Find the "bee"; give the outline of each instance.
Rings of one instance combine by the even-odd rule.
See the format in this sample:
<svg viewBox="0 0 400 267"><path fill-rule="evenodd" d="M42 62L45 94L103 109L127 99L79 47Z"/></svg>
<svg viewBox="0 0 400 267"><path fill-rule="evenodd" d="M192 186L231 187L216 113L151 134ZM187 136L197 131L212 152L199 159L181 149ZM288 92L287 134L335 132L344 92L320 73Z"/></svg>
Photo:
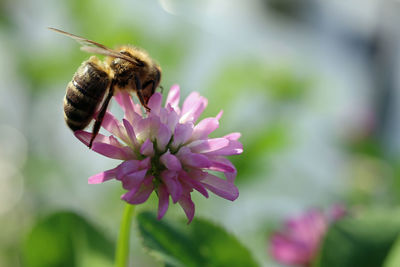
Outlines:
<svg viewBox="0 0 400 267"><path fill-rule="evenodd" d="M82 45L80 50L90 53L104 55L107 57L102 61L95 56L91 56L88 60L84 61L75 73L72 79L67 85L66 92L64 99L64 118L69 128L73 131L81 130L87 127L94 117L95 120L93 126L91 138L88 147L91 148L94 140L99 131L108 106L113 95L119 91L135 92L142 106L150 113L150 109L147 105L149 98L153 95L161 80L161 68L144 50L130 45L124 45L114 50L94 41L54 28L49 27L49 29L70 37L77 41Z"/></svg>

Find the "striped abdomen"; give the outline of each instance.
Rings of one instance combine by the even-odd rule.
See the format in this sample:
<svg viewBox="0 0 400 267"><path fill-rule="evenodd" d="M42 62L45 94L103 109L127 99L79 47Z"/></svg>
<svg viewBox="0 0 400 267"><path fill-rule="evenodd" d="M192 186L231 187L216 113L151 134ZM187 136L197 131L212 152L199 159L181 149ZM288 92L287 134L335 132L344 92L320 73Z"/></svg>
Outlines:
<svg viewBox="0 0 400 267"><path fill-rule="evenodd" d="M90 122L92 120L98 106L101 103L105 93L110 83L110 79L108 75L97 58L92 57L87 61L83 62L82 64L74 75L72 81L67 85L66 94L64 100L64 117L66 122L70 129L74 131L84 129Z"/></svg>

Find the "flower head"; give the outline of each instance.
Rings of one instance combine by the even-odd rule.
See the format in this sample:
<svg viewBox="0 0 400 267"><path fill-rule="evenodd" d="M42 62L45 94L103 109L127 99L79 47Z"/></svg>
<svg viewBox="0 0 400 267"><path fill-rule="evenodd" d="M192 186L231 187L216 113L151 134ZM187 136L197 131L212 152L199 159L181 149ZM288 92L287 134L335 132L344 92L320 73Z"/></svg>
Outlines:
<svg viewBox="0 0 400 267"><path fill-rule="evenodd" d="M102 127L113 135L107 136L98 134L93 143L92 149L105 156L123 161L117 167L89 177L89 184L101 183L113 179L121 181L123 188L128 191L120 198L131 204L139 204L145 202L154 190L159 198L158 212L158 219L162 218L168 209L170 196L173 203L178 203L183 209L190 223L194 215L194 204L191 198L193 189L208 198L208 191L231 201L235 200L239 193L234 181L237 173L235 167L225 156L241 154L243 150L242 145L238 140L241 133L232 133L220 138L208 138L209 134L218 128L222 112L215 117L206 118L195 124L197 120L207 105L207 99L194 92L189 95L184 102L182 108L179 107L180 91L179 86L173 85L170 90L164 107L162 107L162 95L157 92L150 98L148 105L151 110L145 118L138 104L134 104L129 94L125 92L120 92L114 97L124 112L124 120L118 121L108 110L103 120ZM90 141L91 133L83 131L75 131L76 137L87 145ZM224 173L225 179L220 178L208 171Z"/></svg>
<svg viewBox="0 0 400 267"><path fill-rule="evenodd" d="M270 240L270 255L277 261L284 264L298 266L310 266L316 255L320 246L320 244L328 228L330 223L343 217L346 213L344 206L336 205L326 214L319 210L312 210L295 218L291 218L285 222L283 230L273 234Z"/></svg>

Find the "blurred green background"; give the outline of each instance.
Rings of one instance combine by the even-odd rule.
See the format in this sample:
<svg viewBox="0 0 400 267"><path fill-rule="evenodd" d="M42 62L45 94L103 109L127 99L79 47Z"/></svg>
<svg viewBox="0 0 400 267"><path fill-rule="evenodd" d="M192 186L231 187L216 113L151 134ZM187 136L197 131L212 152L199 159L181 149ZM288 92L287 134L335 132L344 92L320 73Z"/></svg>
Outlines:
<svg viewBox="0 0 400 267"><path fill-rule="evenodd" d="M72 252L99 242L112 245L117 236L124 203L118 199L123 190L117 181L101 185L87 185L87 177L114 166L118 162L93 153L76 140L63 121L62 102L67 84L78 67L89 55L81 52L76 42L46 29L51 26L86 37L112 47L119 44L133 44L146 49L160 64L163 70L162 84L166 93L172 84L179 83L184 98L192 91L198 91L210 101L203 117L214 116L223 108L224 112L216 137L235 131L241 132L245 153L232 159L238 169L237 184L241 196L233 203L212 196L207 200L195 193L196 217L206 218L223 226L249 248L262 266L277 266L267 255L267 235L282 219L311 207L326 207L334 203L342 203L360 209L371 207L397 207L400 200L400 84L399 1L359 0L344 1L292 0L195 0L191 1L173 0L146 1L132 0L99 1L89 0L54 1L46 0L1 0L0 5L0 169L0 266L25 266L24 260L32 251L24 246L32 229L45 216L57 211L73 211L86 219L75 223L75 216L62 213L72 225L89 236L87 245L70 241ZM143 250L133 231L132 258L136 266L163 266ZM113 251L99 246L91 256L95 266L111 266ZM39 231L47 232L50 239L52 231L64 223L56 220L41 224ZM185 217L179 206L171 206L165 218ZM138 210L156 210L157 200L154 196ZM47 250L46 240L34 246ZM86 230L87 224L95 225L96 230ZM118 113L117 104L110 107ZM60 255L68 260L73 256Z"/></svg>

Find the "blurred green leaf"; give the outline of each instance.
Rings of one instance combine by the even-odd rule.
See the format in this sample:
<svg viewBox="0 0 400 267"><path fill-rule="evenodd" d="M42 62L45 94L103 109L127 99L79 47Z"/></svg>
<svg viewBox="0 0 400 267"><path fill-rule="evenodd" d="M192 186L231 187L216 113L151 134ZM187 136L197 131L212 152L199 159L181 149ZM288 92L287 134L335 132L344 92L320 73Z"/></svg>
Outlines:
<svg viewBox="0 0 400 267"><path fill-rule="evenodd" d="M293 22L297 23L303 19L312 6L312 1L306 0L302 1L292 0L263 0L266 6L268 11L272 11L275 14L279 15L284 18Z"/></svg>
<svg viewBox="0 0 400 267"><path fill-rule="evenodd" d="M10 0L4 0L0 1L0 27L2 28L1 30L5 29L6 30L10 29L14 30L16 25L15 26L15 22L8 7Z"/></svg>
<svg viewBox="0 0 400 267"><path fill-rule="evenodd" d="M279 68L277 69L271 69L267 74L266 83L269 93L272 99L279 101L294 101L303 99L313 83L310 79L296 75L293 71L287 68Z"/></svg>
<svg viewBox="0 0 400 267"><path fill-rule="evenodd" d="M346 140L344 140L344 146L347 148L350 153L357 154L363 154L371 156L379 157L383 157L384 155L384 149L382 146L381 140L371 135L367 135L365 132L366 136L355 136Z"/></svg>
<svg viewBox="0 0 400 267"><path fill-rule="evenodd" d="M70 267L77 266L112 266L114 250L114 245L98 230L86 220L82 217L72 212L57 212L37 222L25 240L22 253L24 266L32 267L39 266L44 267L49 266L66 266Z"/></svg>
<svg viewBox="0 0 400 267"><path fill-rule="evenodd" d="M400 238L397 238L397 239L390 252L383 266L384 267L399 267L400 265Z"/></svg>
<svg viewBox="0 0 400 267"><path fill-rule="evenodd" d="M68 83L72 78L74 73L82 62L88 58L89 58L88 54L82 53L79 50L79 46L77 46L75 51L65 51L49 52L45 55L41 54L37 54L27 55L19 57L19 70L22 75L29 83L29 88L35 94L45 91L47 89L64 91ZM52 84L64 80L65 82L65 86L61 88L51 88L47 85Z"/></svg>
<svg viewBox="0 0 400 267"><path fill-rule="evenodd" d="M398 159L393 159L392 162L390 162L393 167L393 183L390 188L391 188L393 192L392 194L397 204L400 203L400 160Z"/></svg>
<svg viewBox="0 0 400 267"><path fill-rule="evenodd" d="M268 127L264 128L257 132L255 136L249 140L247 140L246 151L246 155L252 160L261 156L269 152L271 153L284 147L289 143L289 137L287 132L288 128L281 124L272 124Z"/></svg>
<svg viewBox="0 0 400 267"><path fill-rule="evenodd" d="M32 153L28 153L27 161L23 169L23 175L27 178L26 181L27 186L29 187L31 191L37 191L41 192L46 193L47 189L43 187L45 187L49 179L53 179L51 175L47 175L45 174L57 173L61 175L65 172L61 163L53 158L49 157L45 157Z"/></svg>
<svg viewBox="0 0 400 267"><path fill-rule="evenodd" d="M275 123L257 131L250 137L243 139L244 152L241 156L229 158L231 160L238 170L237 182L239 181L250 179L256 176L252 175L259 172L259 165L262 165L263 171L269 168L268 167L266 161L269 156L286 147L291 142L288 133L288 128L284 125L280 123Z"/></svg>
<svg viewBox="0 0 400 267"><path fill-rule="evenodd" d="M354 266L371 267L382 266L384 261L397 237L400 232L400 211L380 212L369 212L355 218L345 218L339 221L330 228L325 237L319 257L315 265L317 267L356 267Z"/></svg>
<svg viewBox="0 0 400 267"><path fill-rule="evenodd" d="M303 77L297 74L289 67L268 66L265 62L258 59L246 58L248 59L237 59L237 61L227 62L222 71L217 73L208 87L209 89L207 95L219 104L207 108L206 114L217 114L221 108L225 110L235 98L225 96L242 96L245 94L258 97L259 93L263 93L273 100L281 102L291 102L300 101L304 98L311 87L312 83L312 79L308 77Z"/></svg>
<svg viewBox="0 0 400 267"><path fill-rule="evenodd" d="M209 99L212 99L213 103L219 103L217 104L209 105L204 114L205 117L214 116L222 109L227 112L231 112L228 109L230 103L236 100L238 96L242 95L242 92L251 93L249 90L254 91L266 91L265 84L265 77L268 70L263 64L257 61L249 60L245 61L241 60L240 61L230 62L226 62L223 69L215 75L208 87L207 95Z"/></svg>
<svg viewBox="0 0 400 267"><path fill-rule="evenodd" d="M196 219L192 222L191 237L192 241L196 243L199 251L207 258L208 266L259 266L254 260L250 252L231 234L221 227L214 224L203 219Z"/></svg>
<svg viewBox="0 0 400 267"><path fill-rule="evenodd" d="M203 219L194 219L190 226L183 223L176 224L173 226L164 220L160 221L152 214L146 212L138 215L139 230L143 238L144 245L148 248L155 254L161 256L164 261L170 266L258 266L250 253L236 238L221 227L214 224Z"/></svg>
<svg viewBox="0 0 400 267"><path fill-rule="evenodd" d="M173 266L196 266L196 264L205 264L205 259L196 248L195 244L183 233L164 221L157 220L153 214L145 212L146 213L141 213L137 216L139 227L139 231L143 238L144 246L160 255L165 261Z"/></svg>

